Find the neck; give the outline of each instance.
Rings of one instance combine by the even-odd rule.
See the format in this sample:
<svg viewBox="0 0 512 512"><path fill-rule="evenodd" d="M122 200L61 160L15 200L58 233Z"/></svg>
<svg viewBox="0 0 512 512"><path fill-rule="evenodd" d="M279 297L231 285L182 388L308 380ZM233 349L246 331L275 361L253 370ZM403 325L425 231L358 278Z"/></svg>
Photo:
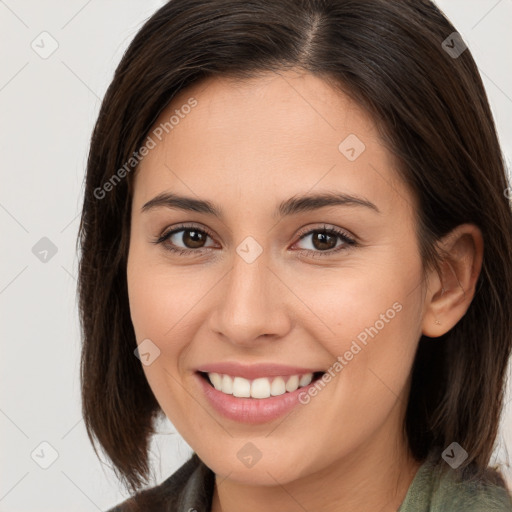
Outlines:
<svg viewBox="0 0 512 512"><path fill-rule="evenodd" d="M362 446L358 450L315 473L284 484L277 482L275 486L253 486L226 479L216 478L211 512L239 512L242 503L244 512L280 512L284 510L291 512L309 510L322 510L322 512L351 512L355 510L362 512L396 512L404 499L408 489L420 465L411 455L405 442L389 442L389 437L385 436L366 446Z"/></svg>

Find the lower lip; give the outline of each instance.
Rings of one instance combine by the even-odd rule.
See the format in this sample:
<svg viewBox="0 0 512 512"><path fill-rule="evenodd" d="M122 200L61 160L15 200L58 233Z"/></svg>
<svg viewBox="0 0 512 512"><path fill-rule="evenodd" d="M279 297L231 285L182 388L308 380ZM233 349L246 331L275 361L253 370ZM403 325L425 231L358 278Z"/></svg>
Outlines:
<svg viewBox="0 0 512 512"><path fill-rule="evenodd" d="M307 386L302 387L293 392L287 392L282 395L269 397L265 399L245 398L239 398L232 395L228 395L217 390L208 383L206 379L196 374L203 391L211 405L217 412L230 419L239 422L252 424L265 423L277 419L285 414L301 403L298 396L302 393L307 392L308 388L314 385L316 381L312 382Z"/></svg>

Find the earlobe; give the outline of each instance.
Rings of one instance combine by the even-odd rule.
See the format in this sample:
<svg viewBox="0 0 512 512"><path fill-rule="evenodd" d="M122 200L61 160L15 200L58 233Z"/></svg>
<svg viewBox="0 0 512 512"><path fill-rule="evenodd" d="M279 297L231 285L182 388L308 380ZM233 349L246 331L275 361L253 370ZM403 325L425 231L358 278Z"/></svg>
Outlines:
<svg viewBox="0 0 512 512"><path fill-rule="evenodd" d="M440 337L456 325L466 312L474 296L483 260L483 239L480 229L474 224L464 224L458 226L442 239L438 245L440 257L440 272L433 270L428 277L427 292L425 299L422 329L422 334L429 337Z"/></svg>

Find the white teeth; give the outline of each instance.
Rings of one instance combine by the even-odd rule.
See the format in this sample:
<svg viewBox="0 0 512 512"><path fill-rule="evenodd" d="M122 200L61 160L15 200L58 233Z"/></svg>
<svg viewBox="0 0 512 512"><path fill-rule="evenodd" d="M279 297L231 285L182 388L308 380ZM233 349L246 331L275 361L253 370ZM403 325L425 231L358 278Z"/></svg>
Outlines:
<svg viewBox="0 0 512 512"><path fill-rule="evenodd" d="M215 388L215 389L220 390L222 389L222 376L217 373L210 373L209 376L211 382Z"/></svg>
<svg viewBox="0 0 512 512"><path fill-rule="evenodd" d="M292 375L288 380L286 384L286 391L291 392L295 391L299 386L299 376L297 375Z"/></svg>
<svg viewBox="0 0 512 512"><path fill-rule="evenodd" d="M226 375L222 375L222 384L221 391L226 394L233 394L233 380L230 376Z"/></svg>
<svg viewBox="0 0 512 512"><path fill-rule="evenodd" d="M302 376L301 377L299 381L299 387L303 387L308 385L311 383L313 375L310 373Z"/></svg>
<svg viewBox="0 0 512 512"><path fill-rule="evenodd" d="M235 377L233 380L233 384L232 388L234 396L239 397L247 397L247 398L251 396L251 382L248 380L241 377Z"/></svg>
<svg viewBox="0 0 512 512"><path fill-rule="evenodd" d="M264 399L273 396L278 396L288 392L292 392L311 383L313 377L312 373L282 377L267 378L263 377L255 379L251 381L241 377L234 377L213 372L208 374L210 381L216 390L237 397Z"/></svg>
<svg viewBox="0 0 512 512"><path fill-rule="evenodd" d="M252 381L251 386L251 397L260 399L265 398L269 398L271 395L271 386L268 378L259 378Z"/></svg>
<svg viewBox="0 0 512 512"><path fill-rule="evenodd" d="M283 377L275 377L271 385L271 395L274 396L278 396L283 394L286 392L285 381Z"/></svg>

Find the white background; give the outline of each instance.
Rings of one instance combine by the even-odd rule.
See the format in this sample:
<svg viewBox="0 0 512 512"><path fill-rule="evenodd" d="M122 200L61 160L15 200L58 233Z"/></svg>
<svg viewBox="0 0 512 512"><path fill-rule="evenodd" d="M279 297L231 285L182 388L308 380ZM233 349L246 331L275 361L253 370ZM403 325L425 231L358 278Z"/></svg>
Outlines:
<svg viewBox="0 0 512 512"><path fill-rule="evenodd" d="M70 1L0 0L0 139L1 161L0 216L3 252L0 273L0 292L2 356L0 360L0 454L0 512L29 511L87 511L106 510L126 497L108 466L98 461L87 438L80 412L79 377L80 344L76 303L77 257L75 247L89 139L103 96L124 50L142 24L164 2L153 0L74 0ZM512 33L512 0L439 0L439 4L468 44L481 71L489 95L503 147L509 163L512 155ZM152 446L156 484L167 477L189 457L190 449L167 421ZM497 454L501 461L506 448L512 454L512 396L509 391ZM58 48L48 59L42 59L30 46L44 30L58 42ZM31 249L43 237L50 238L58 252L45 263L36 258ZM31 456L41 462L51 462L51 449L38 446L44 441L50 444L59 456L48 469L42 469ZM512 471L507 470L507 477L512 485Z"/></svg>

